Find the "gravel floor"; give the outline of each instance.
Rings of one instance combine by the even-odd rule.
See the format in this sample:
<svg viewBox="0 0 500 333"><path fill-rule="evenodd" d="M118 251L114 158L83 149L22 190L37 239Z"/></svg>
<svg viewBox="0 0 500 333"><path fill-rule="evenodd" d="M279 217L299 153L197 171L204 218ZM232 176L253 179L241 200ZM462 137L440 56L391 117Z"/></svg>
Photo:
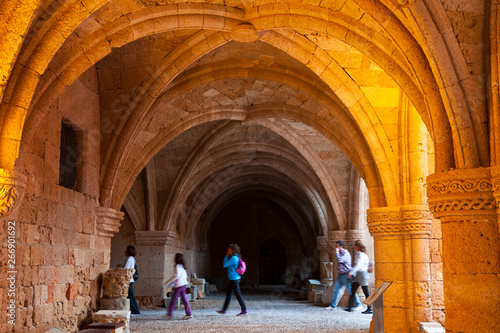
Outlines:
<svg viewBox="0 0 500 333"><path fill-rule="evenodd" d="M280 292L276 293L266 292L251 292L243 291L243 296L249 313L245 316L236 317L240 310L238 303L234 296L228 310L225 315L220 315L214 312L222 307L225 295L221 292L210 295L205 299L194 302L192 311L194 318L189 320L181 320L185 313L183 308L174 310L174 319L166 320L160 317L166 313L166 308L159 308L141 309L141 315L131 318L131 332L239 332L368 332L372 315L361 314L360 312L347 312L342 310L332 311L327 311L323 308L296 299L298 294Z"/></svg>

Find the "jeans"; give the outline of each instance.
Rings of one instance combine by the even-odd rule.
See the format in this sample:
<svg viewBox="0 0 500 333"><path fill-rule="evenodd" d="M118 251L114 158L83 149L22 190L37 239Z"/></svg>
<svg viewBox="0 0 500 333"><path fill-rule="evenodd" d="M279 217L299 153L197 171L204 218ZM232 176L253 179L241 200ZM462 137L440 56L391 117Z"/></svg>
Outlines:
<svg viewBox="0 0 500 333"><path fill-rule="evenodd" d="M337 306L339 296L341 291L343 287L345 287L350 295L351 295L351 285L350 281L347 277L347 274L338 274L338 275L335 281L333 294L332 297L331 303L331 307L336 308ZM361 304L359 300L359 298L357 294L355 294L354 300L356 307L360 306Z"/></svg>
<svg viewBox="0 0 500 333"><path fill-rule="evenodd" d="M135 298L133 287L134 282L133 282L129 284L129 292L128 297L130 300L131 313L134 314L140 314L139 308L137 302Z"/></svg>
<svg viewBox="0 0 500 333"><path fill-rule="evenodd" d="M185 285L180 287L174 288L173 293L167 314L170 316L172 316L176 303L178 297L181 296L181 300L184 304L185 310L187 316L191 316L192 315L189 302L187 297L186 292L187 285Z"/></svg>
<svg viewBox="0 0 500 333"><path fill-rule="evenodd" d="M240 285L240 280L230 280L223 308L224 309L221 310L226 311L229 305L233 291L241 307L241 311L245 311L246 310L246 306L243 300L240 290L239 283Z"/></svg>

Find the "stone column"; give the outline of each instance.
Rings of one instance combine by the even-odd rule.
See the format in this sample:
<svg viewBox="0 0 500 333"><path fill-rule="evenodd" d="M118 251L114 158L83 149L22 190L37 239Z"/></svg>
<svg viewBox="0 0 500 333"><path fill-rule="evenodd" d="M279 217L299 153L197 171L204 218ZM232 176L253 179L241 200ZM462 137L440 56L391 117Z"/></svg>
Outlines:
<svg viewBox="0 0 500 333"><path fill-rule="evenodd" d="M134 286L138 302L144 306L160 306L164 304L164 299L166 296L166 288L163 284L174 274L173 256L172 247L175 239L176 233L171 231L136 231L135 235L135 239L137 254L136 258L139 272L139 281Z"/></svg>
<svg viewBox="0 0 500 333"><path fill-rule="evenodd" d="M498 169L493 170L495 190L492 183L491 168L478 168L476 169L456 170L430 175L427 180L429 206L435 217L440 219L443 239L443 275L444 297L446 315L445 326L447 332L500 332L500 327L500 255L500 240L495 198L499 197L498 188L499 184Z"/></svg>
<svg viewBox="0 0 500 333"><path fill-rule="evenodd" d="M331 254L332 253L332 249L329 243L328 236L319 236L315 239L317 239L317 243L320 253L320 279L321 283L327 285L325 286L330 286L333 282L333 266Z"/></svg>
<svg viewBox="0 0 500 333"><path fill-rule="evenodd" d="M369 231L374 238L375 256L375 267L376 285L383 281L391 281L392 285L384 294L384 325L385 332L418 332L419 322L427 322L432 320L432 306L430 294L431 289L429 239L431 230L432 216L426 205L410 205L401 207L388 207L369 209L367 216Z"/></svg>

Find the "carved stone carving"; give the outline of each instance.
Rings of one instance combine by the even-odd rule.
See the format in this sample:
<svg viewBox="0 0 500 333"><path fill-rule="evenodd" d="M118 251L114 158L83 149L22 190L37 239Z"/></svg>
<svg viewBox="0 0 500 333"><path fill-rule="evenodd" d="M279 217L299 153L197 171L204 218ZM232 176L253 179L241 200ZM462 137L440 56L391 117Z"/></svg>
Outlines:
<svg viewBox="0 0 500 333"><path fill-rule="evenodd" d="M122 221L124 217L124 213L108 207L97 207L96 211L97 233L98 236L109 237L113 237L114 234L118 232L120 225L121 219Z"/></svg>
<svg viewBox="0 0 500 333"><path fill-rule="evenodd" d="M176 231L135 231L135 241L137 245L166 245L170 246L173 245L176 235Z"/></svg>
<svg viewBox="0 0 500 333"><path fill-rule="evenodd" d="M18 172L11 171L3 169L0 169L0 218L7 216L10 213L18 206L22 199L27 177L23 174Z"/></svg>
<svg viewBox="0 0 500 333"><path fill-rule="evenodd" d="M117 268L113 268L104 273L103 278L103 297L109 298L120 297L127 297L129 288L130 281L134 273L134 269Z"/></svg>
<svg viewBox="0 0 500 333"><path fill-rule="evenodd" d="M497 206L494 195L495 185L492 180L491 173L491 169L486 168L457 170L434 174L428 177L428 197L429 207L436 218L440 218L441 222L445 222L449 218L456 220L457 216L463 218L467 215L487 215L494 214Z"/></svg>
<svg viewBox="0 0 500 333"><path fill-rule="evenodd" d="M317 245L320 250L323 250L329 253L330 253L331 249L329 241L328 236L317 236L316 239Z"/></svg>
<svg viewBox="0 0 500 333"><path fill-rule="evenodd" d="M321 262L320 269L320 276L323 278L333 278L333 262Z"/></svg>
<svg viewBox="0 0 500 333"><path fill-rule="evenodd" d="M408 205L410 206L378 208L368 210L367 216L368 226L371 235L375 236L378 235L416 234L430 234L433 215L428 209L426 205Z"/></svg>

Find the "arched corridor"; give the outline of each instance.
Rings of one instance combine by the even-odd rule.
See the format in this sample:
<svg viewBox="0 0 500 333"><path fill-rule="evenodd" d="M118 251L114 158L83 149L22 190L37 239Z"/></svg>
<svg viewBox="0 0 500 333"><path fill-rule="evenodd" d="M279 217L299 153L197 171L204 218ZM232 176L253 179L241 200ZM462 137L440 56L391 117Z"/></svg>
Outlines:
<svg viewBox="0 0 500 333"><path fill-rule="evenodd" d="M0 212L2 246L0 266L1 332L45 331L56 326L76 333L101 306L103 273L123 262L122 254L128 244L138 249L137 261L143 273L134 287L141 307L162 305L167 292L162 286L173 273L172 257L177 253L185 254L188 273L225 283L226 273L220 266L228 243L238 242L249 265L242 284L254 289L271 284L297 289L312 277L327 287L336 279L335 243L342 239L353 255L354 240L364 240L376 270L369 281L372 290L383 281L393 282L384 296L385 332L417 332L420 323L431 322L444 326L446 332L500 332L500 217L500 116L498 82L499 11L496 1L434 0L223 1L129 0L4 0L0 5Z"/></svg>

